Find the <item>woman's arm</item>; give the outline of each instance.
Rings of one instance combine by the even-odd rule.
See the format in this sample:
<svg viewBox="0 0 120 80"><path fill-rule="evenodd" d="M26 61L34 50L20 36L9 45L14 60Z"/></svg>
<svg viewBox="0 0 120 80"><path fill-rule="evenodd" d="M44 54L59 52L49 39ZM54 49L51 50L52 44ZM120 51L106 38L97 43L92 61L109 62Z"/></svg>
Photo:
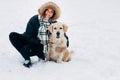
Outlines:
<svg viewBox="0 0 120 80"><path fill-rule="evenodd" d="M37 22L38 20L38 16L36 15L32 17L29 21L27 25L25 33L23 34L28 41L29 42L33 44L39 45L40 43L40 41L37 37L37 33L36 26L39 26L39 24L36 24L36 20ZM40 22L38 22L38 23L39 23Z"/></svg>

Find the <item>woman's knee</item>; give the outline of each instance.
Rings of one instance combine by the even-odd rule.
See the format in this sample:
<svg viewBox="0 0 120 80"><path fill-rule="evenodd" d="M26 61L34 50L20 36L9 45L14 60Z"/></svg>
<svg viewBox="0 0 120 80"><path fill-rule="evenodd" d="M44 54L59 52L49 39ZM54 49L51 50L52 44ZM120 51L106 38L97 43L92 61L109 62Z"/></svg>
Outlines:
<svg viewBox="0 0 120 80"><path fill-rule="evenodd" d="M11 40L17 36L19 34L15 32L11 32L9 35L9 39Z"/></svg>
<svg viewBox="0 0 120 80"><path fill-rule="evenodd" d="M19 35L21 35L15 32L11 32L9 35L9 39L10 41L14 46L19 44Z"/></svg>

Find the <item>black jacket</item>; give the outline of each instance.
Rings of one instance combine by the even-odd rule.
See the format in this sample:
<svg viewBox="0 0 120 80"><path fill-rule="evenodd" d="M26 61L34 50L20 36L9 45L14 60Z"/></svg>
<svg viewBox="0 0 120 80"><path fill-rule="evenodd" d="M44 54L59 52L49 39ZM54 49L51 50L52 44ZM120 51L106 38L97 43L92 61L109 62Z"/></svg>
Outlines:
<svg viewBox="0 0 120 80"><path fill-rule="evenodd" d="M27 25L26 30L23 34L23 37L29 42L33 44L39 45L40 44L40 40L37 38L38 32L39 26L40 28L40 23L38 17L38 15L34 15L29 21ZM49 23L54 23L57 21L52 21ZM65 34L65 36L67 39L68 41L68 38ZM69 42L67 42L67 47L69 44Z"/></svg>

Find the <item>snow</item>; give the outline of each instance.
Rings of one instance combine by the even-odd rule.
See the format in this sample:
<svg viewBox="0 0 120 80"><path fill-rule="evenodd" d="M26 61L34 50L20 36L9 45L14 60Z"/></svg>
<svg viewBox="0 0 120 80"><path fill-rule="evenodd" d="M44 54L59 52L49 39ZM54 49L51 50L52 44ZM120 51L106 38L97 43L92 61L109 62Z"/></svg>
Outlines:
<svg viewBox="0 0 120 80"><path fill-rule="evenodd" d="M32 57L31 58L33 63L34 63L32 67L29 69L24 67L22 64L24 61L20 54L16 50L11 44L8 37L10 32L17 32L22 33L25 31L26 25L29 19L35 14L37 14L37 10L40 6L42 4L50 0L20 0L22 1L14 0L1 0L0 3L0 32L1 36L0 43L0 80L120 80L120 21L120 1L118 0L76 0L72 1L68 0L51 0L54 2L59 5L62 11L61 16L61 18L57 21L60 21L66 23L69 27L67 34L69 37L70 41L70 45L69 50L73 50L74 52L72 59L72 61L68 62L63 62L59 64L49 61L51 62L46 62L42 61L38 62L36 56Z"/></svg>

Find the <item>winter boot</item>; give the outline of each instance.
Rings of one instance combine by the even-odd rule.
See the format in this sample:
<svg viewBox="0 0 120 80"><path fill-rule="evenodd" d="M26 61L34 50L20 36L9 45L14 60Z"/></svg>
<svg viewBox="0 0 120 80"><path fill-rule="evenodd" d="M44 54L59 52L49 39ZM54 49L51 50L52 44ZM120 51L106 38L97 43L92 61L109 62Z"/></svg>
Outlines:
<svg viewBox="0 0 120 80"><path fill-rule="evenodd" d="M32 66L31 61L32 60L25 60L24 64L23 65L28 68L30 68Z"/></svg>

